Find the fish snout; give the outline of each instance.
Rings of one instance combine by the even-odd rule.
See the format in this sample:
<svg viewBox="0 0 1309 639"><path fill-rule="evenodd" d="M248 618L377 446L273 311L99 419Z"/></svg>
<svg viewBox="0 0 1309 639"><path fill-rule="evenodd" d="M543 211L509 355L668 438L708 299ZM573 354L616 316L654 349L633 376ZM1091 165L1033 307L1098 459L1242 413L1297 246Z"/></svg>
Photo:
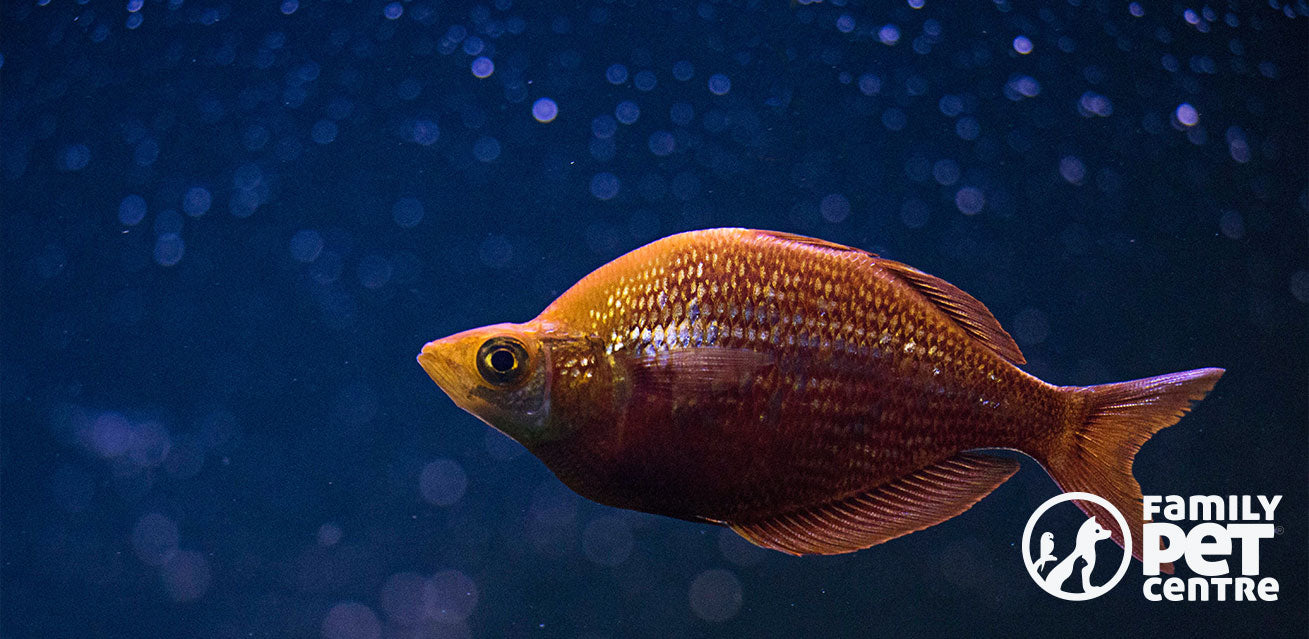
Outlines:
<svg viewBox="0 0 1309 639"><path fill-rule="evenodd" d="M417 361L435 383L444 390L450 392L452 384L455 380L457 375L451 362L443 351L443 340L435 340L424 345L421 351L417 357Z"/></svg>

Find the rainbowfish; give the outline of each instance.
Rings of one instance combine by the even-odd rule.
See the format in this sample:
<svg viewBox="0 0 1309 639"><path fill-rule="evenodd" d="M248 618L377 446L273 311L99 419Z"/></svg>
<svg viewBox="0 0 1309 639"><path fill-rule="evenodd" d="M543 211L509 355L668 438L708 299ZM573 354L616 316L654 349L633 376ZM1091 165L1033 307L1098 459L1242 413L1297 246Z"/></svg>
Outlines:
<svg viewBox="0 0 1309 639"><path fill-rule="evenodd" d="M1050 385L1018 368L1026 362L1017 345L980 301L937 277L856 248L786 233L729 228L676 234L634 250L587 275L526 324L504 323L466 331L425 344L417 361L455 404L524 445L573 491L603 504L729 527L755 545L797 555L851 553L959 516L1018 471L1017 460L978 452L982 449L1015 449L1037 460L1063 490L1095 493L1113 504L1132 528L1133 554L1141 558L1142 492L1131 471L1135 453L1154 433L1173 424L1212 389L1224 369L1207 368L1091 387ZM1078 505L1101 522L1113 520L1106 510L1082 500Z"/></svg>

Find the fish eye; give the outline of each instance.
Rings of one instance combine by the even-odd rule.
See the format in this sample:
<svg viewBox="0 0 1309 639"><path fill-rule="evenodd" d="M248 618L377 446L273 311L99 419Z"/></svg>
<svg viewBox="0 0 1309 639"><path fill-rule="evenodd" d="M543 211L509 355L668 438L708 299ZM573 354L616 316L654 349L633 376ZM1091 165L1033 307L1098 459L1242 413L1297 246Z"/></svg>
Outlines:
<svg viewBox="0 0 1309 639"><path fill-rule="evenodd" d="M477 366L479 373L485 381L496 386L509 386L521 380L527 371L527 353L520 341L509 337L496 337L485 342L479 349L477 356Z"/></svg>

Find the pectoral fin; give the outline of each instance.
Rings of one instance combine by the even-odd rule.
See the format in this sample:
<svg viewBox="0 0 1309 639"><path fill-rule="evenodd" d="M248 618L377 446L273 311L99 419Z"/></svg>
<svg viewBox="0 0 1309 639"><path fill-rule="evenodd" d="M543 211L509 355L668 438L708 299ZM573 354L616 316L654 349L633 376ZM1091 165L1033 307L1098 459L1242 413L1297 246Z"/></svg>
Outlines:
<svg viewBox="0 0 1309 639"><path fill-rule="evenodd" d="M734 531L754 544L795 555L812 554L841 554L863 549L944 521L962 513L1014 474L1020 465L1014 460L973 453L961 453L951 458L866 492L837 501L759 521L730 524Z"/></svg>
<svg viewBox="0 0 1309 639"><path fill-rule="evenodd" d="M704 394L718 394L739 389L750 384L773 363L772 355L747 349L710 347L697 347L668 351L638 358L631 369L636 388L642 393L660 395L666 397L693 396Z"/></svg>

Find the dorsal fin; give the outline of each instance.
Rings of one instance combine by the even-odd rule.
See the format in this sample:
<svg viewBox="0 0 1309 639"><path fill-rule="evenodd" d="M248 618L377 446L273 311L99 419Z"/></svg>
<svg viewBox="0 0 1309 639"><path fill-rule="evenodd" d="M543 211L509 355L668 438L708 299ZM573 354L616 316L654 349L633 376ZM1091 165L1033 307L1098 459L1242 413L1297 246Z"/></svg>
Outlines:
<svg viewBox="0 0 1309 639"><path fill-rule="evenodd" d="M796 555L811 554L841 554L863 549L939 523L962 513L1014 474L1020 466L1015 460L973 453L960 454L869 491L834 502L750 523L730 523L733 530L756 545Z"/></svg>
<svg viewBox="0 0 1309 639"><path fill-rule="evenodd" d="M836 251L856 253L875 258L876 255L860 249L820 239L786 232L755 230L756 234L782 241L800 244L813 247Z"/></svg>
<svg viewBox="0 0 1309 639"><path fill-rule="evenodd" d="M948 282L904 264L879 258L876 264L896 276L922 294L967 332L1012 364L1025 364L1025 358L1014 340L1002 327L999 322L983 303Z"/></svg>
<svg viewBox="0 0 1309 639"><path fill-rule="evenodd" d="M1006 332L984 304L950 283L901 263L881 258L867 251L823 240L790 233L774 231L754 231L759 235L782 241L828 250L854 253L868 257L876 264L908 284L923 295L967 332L1003 358L1014 364L1026 364L1025 358L1011 336Z"/></svg>

